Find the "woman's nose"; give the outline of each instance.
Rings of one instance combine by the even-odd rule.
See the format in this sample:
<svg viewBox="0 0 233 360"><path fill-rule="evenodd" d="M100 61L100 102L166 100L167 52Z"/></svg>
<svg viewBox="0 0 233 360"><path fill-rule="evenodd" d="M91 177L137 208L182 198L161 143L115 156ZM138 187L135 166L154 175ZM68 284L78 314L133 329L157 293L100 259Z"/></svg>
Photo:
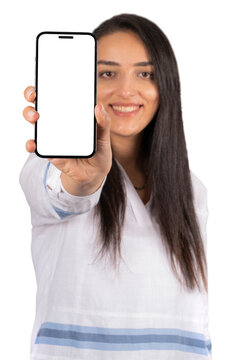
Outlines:
<svg viewBox="0 0 233 360"><path fill-rule="evenodd" d="M127 98L126 97L134 96L136 92L135 84L134 84L133 80L129 77L126 76L119 80L118 86L116 90L116 94L119 96Z"/></svg>

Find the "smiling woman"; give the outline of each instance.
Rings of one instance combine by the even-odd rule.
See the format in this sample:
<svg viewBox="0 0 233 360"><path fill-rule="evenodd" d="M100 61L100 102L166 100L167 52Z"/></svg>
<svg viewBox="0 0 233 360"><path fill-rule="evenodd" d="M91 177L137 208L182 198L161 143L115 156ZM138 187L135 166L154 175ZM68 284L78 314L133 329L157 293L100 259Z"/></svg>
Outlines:
<svg viewBox="0 0 233 360"><path fill-rule="evenodd" d="M116 252L122 260L121 249L125 244L124 237L125 211L126 213L124 181L119 163L123 166L129 180L137 191L142 201L148 208L153 222L159 226L160 240L174 275L184 290L177 293L172 287L173 280L163 275L162 267L158 268L155 274L163 279L161 287L156 285L156 279L151 280L154 288L161 296L156 296L154 312L157 316L156 323L166 328L174 327L175 332L176 325L181 329L194 331L198 328L192 327L197 319L205 326L198 329L199 333L206 333L206 351L195 359L211 358L211 344L209 339L208 324L207 296L208 290L206 252L207 190L202 182L190 171L182 118L179 75L175 56L168 39L158 26L149 20L132 14L121 14L103 22L94 32L98 40L98 101L102 102L111 119L111 140L113 156L113 163L102 191L100 199L95 209L95 215L100 217L100 236L102 247L99 254L103 255L111 250L114 255L114 263L116 263ZM169 355L166 351L153 352L153 358L167 358L182 359L181 348L177 347L177 351ZM186 359L192 358L191 354L197 350L187 348ZM202 315L196 313L193 306L197 303ZM203 295L202 300L194 298L198 291ZM185 323L177 325L177 319L185 318ZM135 234L134 247L141 237ZM190 306L186 301L190 295ZM137 189L136 184L143 185ZM163 315L167 313L167 321ZM135 213L135 203L132 204ZM159 260L154 256L154 262Z"/></svg>
<svg viewBox="0 0 233 360"><path fill-rule="evenodd" d="M98 123L97 152L91 159L62 159L63 168L58 166L62 161L50 162L31 154L21 173L20 181L31 208L33 231L32 251L38 287L37 298L37 312L32 337L31 360L47 359L120 360L149 359L200 360L211 359L211 344L208 326L208 290L206 257L207 191L203 183L190 171L184 133L181 109L179 76L175 56L167 38L158 26L149 20L133 14L121 14L103 22L94 32L98 41L98 73L96 118ZM69 192L63 180L68 178L77 191L77 184L83 183L82 192ZM76 180L81 176L86 182Z"/></svg>
<svg viewBox="0 0 233 360"><path fill-rule="evenodd" d="M135 15L123 14L114 17L102 23L94 32L98 42L98 102L102 103L111 117L111 139L113 155L113 165L109 174L96 210L102 212L102 231L104 227L104 201L105 188L117 186L119 173L114 162L115 158L124 167L132 183L136 185L137 174L141 173L147 180L147 200L150 199L150 209L152 217L159 223L164 243L169 253L172 267L176 275L178 263L187 288L201 287L201 277L207 291L206 264L206 258L193 202L193 187L192 178L189 166L182 119L179 76L175 56L168 40L164 33L153 23L147 19ZM118 184L117 194L119 199L112 199L108 217L108 225L105 229L105 234L119 234L121 226L119 206L123 205L123 196ZM118 221L114 220L110 227L111 219L110 215L114 213L118 215ZM112 231L115 226L119 227L118 231ZM152 78L148 77L148 73L153 73ZM109 197L114 196L114 192L110 192ZM147 179L145 177L145 172L149 173ZM119 210L113 210L114 204ZM108 244L107 235L104 244ZM130 111L131 105L136 107ZM195 261L198 265L195 269Z"/></svg>

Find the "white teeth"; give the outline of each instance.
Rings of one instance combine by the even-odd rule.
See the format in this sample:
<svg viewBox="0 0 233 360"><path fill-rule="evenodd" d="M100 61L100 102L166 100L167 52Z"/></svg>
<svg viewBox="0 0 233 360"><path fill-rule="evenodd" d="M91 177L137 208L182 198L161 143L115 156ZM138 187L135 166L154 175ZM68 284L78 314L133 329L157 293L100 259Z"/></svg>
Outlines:
<svg viewBox="0 0 233 360"><path fill-rule="evenodd" d="M140 107L138 106L116 106L112 105L113 109L114 109L121 112L132 112L138 109Z"/></svg>

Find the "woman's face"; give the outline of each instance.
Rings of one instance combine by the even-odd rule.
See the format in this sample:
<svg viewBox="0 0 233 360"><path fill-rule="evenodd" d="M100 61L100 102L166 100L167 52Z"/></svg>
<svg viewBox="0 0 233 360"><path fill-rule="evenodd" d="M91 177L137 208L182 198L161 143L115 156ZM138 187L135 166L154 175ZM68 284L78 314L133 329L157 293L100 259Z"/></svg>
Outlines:
<svg viewBox="0 0 233 360"><path fill-rule="evenodd" d="M128 31L119 31L102 37L98 41L98 63L97 102L103 104L106 111L110 116L111 120L111 133L120 136L133 136L138 134L149 124L157 110L159 105L159 96L158 89L153 79L154 75L154 68L150 62L151 60L148 54L145 46L139 37L135 33Z"/></svg>

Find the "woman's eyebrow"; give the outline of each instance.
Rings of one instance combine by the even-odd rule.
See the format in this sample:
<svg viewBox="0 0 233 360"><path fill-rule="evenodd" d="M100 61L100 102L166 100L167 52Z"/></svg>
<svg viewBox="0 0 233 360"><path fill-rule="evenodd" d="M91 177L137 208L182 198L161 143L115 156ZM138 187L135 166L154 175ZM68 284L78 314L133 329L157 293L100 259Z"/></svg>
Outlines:
<svg viewBox="0 0 233 360"><path fill-rule="evenodd" d="M144 66L153 65L153 62L151 61L141 61L143 62L139 62L135 64L133 65L135 66Z"/></svg>
<svg viewBox="0 0 233 360"><path fill-rule="evenodd" d="M99 60L97 64L100 65L98 64L109 65L116 66L120 66L120 63L119 63L112 61L103 60ZM143 61L141 62L139 62L132 65L134 66L144 66L153 65L152 61Z"/></svg>
<svg viewBox="0 0 233 360"><path fill-rule="evenodd" d="M120 64L116 62L112 61L100 60L96 63L98 64L109 65L120 66Z"/></svg>

